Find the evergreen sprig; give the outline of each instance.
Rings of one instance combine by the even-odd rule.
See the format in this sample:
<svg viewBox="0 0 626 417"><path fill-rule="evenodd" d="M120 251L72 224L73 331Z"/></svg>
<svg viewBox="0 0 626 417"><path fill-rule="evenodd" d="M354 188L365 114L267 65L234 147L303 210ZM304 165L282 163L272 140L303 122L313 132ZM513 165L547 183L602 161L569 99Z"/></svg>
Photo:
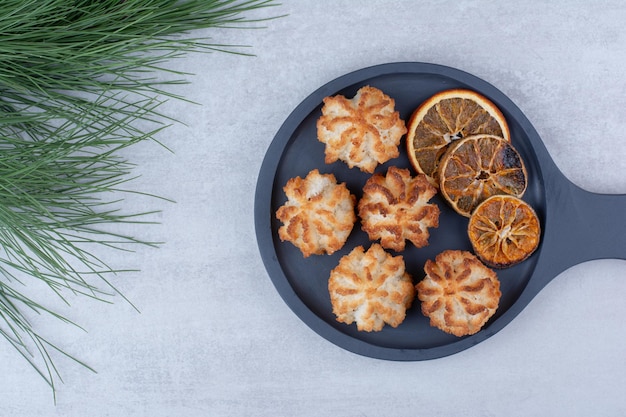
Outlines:
<svg viewBox="0 0 626 417"><path fill-rule="evenodd" d="M210 39L189 37L193 31L210 28L251 28L259 21L245 16L254 10L277 5L271 0L234 1L230 0L5 0L0 3L0 333L33 367L55 391L55 382L62 379L54 363L55 354L66 356L90 368L41 335L27 319L26 311L49 315L69 324L77 325L47 306L46 300L34 300L24 292L30 278L44 283L54 297L83 296L105 301L117 291L109 282L109 276L123 271L110 267L98 256L97 247L131 250L132 245L158 245L116 231L119 225L150 222L147 217L154 212L127 213L122 210L124 193L141 193L127 188L127 184L133 177L133 164L122 156L122 150L139 142L156 140L156 135L174 120L159 111L159 106L168 98L185 99L171 91L171 87L185 81L185 74L166 68L167 63L193 52L226 52L244 54L242 46L214 43ZM173 80L160 77L161 73L173 74Z"/></svg>

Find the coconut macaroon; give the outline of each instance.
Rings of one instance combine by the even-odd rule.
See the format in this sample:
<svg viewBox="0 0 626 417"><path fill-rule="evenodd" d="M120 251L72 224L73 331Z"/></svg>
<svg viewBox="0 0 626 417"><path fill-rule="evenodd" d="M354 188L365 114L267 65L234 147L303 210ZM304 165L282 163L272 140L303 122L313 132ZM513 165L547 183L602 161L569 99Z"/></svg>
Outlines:
<svg viewBox="0 0 626 417"><path fill-rule="evenodd" d="M394 328L403 322L406 316L406 310L410 307L415 296L415 291L411 277L405 270L405 264L402 256L393 256L386 252L380 245L375 243L365 252L363 246L357 246L349 254L342 257L338 265L331 272L328 285L333 312L337 316L337 321L348 324L356 323L357 329L365 332L379 331L387 324Z"/></svg>
<svg viewBox="0 0 626 417"><path fill-rule="evenodd" d="M400 251L405 250L405 241L409 240L418 248L427 246L430 234L428 229L438 227L440 211L437 205L428 201L438 192L423 173L413 178L408 169L402 169L392 166L385 175L377 173L370 177L363 188L363 195L358 204L358 212L361 219L362 227L372 241L380 239L380 243L384 248Z"/></svg>
<svg viewBox="0 0 626 417"><path fill-rule="evenodd" d="M422 314L430 318L430 324L448 333L458 336L470 335L478 332L495 312L498 306L501 295L500 283L495 272L483 264L478 258L468 251L452 250L447 250L436 256L435 261L427 260L424 269L426 277L416 285L417 295L421 303Z"/></svg>
<svg viewBox="0 0 626 417"><path fill-rule="evenodd" d="M317 168L308 173L307 178L296 177L289 180L283 189L289 199L276 211L276 216L283 224L278 230L280 241L289 241L301 250L304 257L312 255L331 254L343 247L356 221L355 209L356 199L350 192L344 183L339 184L333 174L321 174Z"/></svg>
<svg viewBox="0 0 626 417"><path fill-rule="evenodd" d="M317 132L318 140L326 144L325 153L325 162L329 164L342 159L350 168L357 167L364 172L373 173L377 165L399 156L398 146L402 137L406 132L405 122L399 117L399 112L395 111L395 101L380 90L370 86L361 87L352 99L339 95L324 98L321 117L317 122Z"/></svg>

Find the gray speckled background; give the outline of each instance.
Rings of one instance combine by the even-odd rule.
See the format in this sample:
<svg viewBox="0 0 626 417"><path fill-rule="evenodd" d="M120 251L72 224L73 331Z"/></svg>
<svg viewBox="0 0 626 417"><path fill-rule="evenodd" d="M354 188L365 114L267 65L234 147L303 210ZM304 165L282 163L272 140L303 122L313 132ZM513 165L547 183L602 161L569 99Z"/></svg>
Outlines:
<svg viewBox="0 0 626 417"><path fill-rule="evenodd" d="M85 332L37 316L32 319L46 335L96 369L97 375L62 358L56 359L63 376L54 406L50 390L14 351L0 343L0 416L413 416L417 415L516 416L618 416L626 414L626 330L623 323L626 312L626 262L619 260L592 261L569 269L551 282L509 326L482 344L450 357L426 362L395 363L350 354L323 339L301 322L282 301L265 272L255 241L253 207L256 180L265 151L285 118L308 94L337 76L366 66L395 61L424 61L456 67L486 80L508 95L531 120L559 168L573 181L587 190L605 193L626 193L626 28L626 3L619 1L496 2L488 1L286 1L278 8L253 15L289 14L259 30L220 30L205 33L220 42L252 45L255 58L222 54L194 55L171 65L194 74L191 84L175 90L201 105L172 102L165 109L186 123L167 129L162 139L175 153L149 143L128 150L141 175L133 187L174 199L176 204L129 197L129 207L161 208L160 225L136 228L137 235L167 242L161 249L140 249L134 254L112 253L109 258L115 264L141 268L141 272L115 278L114 283L142 311L138 313L120 299L113 306L75 298L66 313L85 328Z"/></svg>

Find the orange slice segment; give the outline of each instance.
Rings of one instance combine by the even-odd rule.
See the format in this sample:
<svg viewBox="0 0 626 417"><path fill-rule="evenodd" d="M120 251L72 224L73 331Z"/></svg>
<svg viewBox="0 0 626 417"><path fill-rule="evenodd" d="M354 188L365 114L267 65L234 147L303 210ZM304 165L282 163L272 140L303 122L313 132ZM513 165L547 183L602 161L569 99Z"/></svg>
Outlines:
<svg viewBox="0 0 626 417"><path fill-rule="evenodd" d="M526 259L537 249L540 239L541 228L539 220L535 212L530 205L517 197L505 195L498 195L489 198L478 206L470 218L468 228L469 238L476 254L484 263L497 268L505 268L521 262Z"/></svg>
<svg viewBox="0 0 626 417"><path fill-rule="evenodd" d="M527 175L524 163L518 152L507 140L491 135L477 135L454 142L441 159L438 170L441 194L459 214L469 217L477 206L486 199L494 195L506 194L521 197L527 188Z"/></svg>
<svg viewBox="0 0 626 417"><path fill-rule="evenodd" d="M509 142L510 134L508 125L504 116L495 104L480 94L471 90L461 89L454 89L440 92L432 96L418 107L413 113L409 121L407 129L407 149L409 158L415 170L428 176L429 180L436 188L439 184L437 169L440 159L448 146L456 140L479 134L488 134L501 137Z"/></svg>

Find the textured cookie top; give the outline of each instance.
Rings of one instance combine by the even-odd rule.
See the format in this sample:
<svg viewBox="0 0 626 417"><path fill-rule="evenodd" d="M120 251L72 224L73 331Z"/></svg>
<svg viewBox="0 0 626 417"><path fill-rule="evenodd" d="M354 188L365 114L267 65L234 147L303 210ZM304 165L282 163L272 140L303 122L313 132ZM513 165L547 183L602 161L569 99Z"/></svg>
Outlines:
<svg viewBox="0 0 626 417"><path fill-rule="evenodd" d="M438 192L423 173L413 178L408 169L401 169L391 166L385 175L375 174L369 178L363 189L363 195L358 204L358 212L361 219L362 228L368 235L371 240L380 240L381 245L385 248L401 251L405 249L405 240L410 240L417 248L428 246L429 228L438 227L440 210L437 205L428 201Z"/></svg>
<svg viewBox="0 0 626 417"><path fill-rule="evenodd" d="M417 292L423 314L430 318L430 324L446 332L459 336L470 335L479 331L497 309L501 295L499 282L495 272L483 264L479 259L469 252L456 250L448 250L437 255L435 261L427 260L424 269L426 273L425 278L416 285Z"/></svg>
<svg viewBox="0 0 626 417"><path fill-rule="evenodd" d="M377 165L399 156L398 146L402 137L406 132L406 127L404 121L400 119L399 114L395 109L395 103L393 99L374 87L366 86L360 88L352 100L340 95L324 98L323 102L322 115L317 122L317 130L318 140L326 144L325 153L325 163L331 163L342 159L350 168L357 167L365 172L372 173Z"/></svg>
<svg viewBox="0 0 626 417"><path fill-rule="evenodd" d="M276 216L283 224L279 229L279 236L282 241L289 241L301 250L304 258L314 254L331 254L343 247L351 231L356 220L355 209L356 198L350 192L344 183L338 184L334 174L321 174L315 169L308 173L305 179L298 177L290 179L283 189L289 199L276 211Z"/></svg>
<svg viewBox="0 0 626 417"><path fill-rule="evenodd" d="M406 314L406 309L410 307L415 295L415 290L410 276L405 270L404 259L400 256L393 256L389 254L378 244L374 244L365 252L362 246L355 247L348 255L342 257L338 265L331 272L328 285L333 311L339 322L350 324L356 322L358 331L380 331L387 324L395 328L404 321Z"/></svg>

